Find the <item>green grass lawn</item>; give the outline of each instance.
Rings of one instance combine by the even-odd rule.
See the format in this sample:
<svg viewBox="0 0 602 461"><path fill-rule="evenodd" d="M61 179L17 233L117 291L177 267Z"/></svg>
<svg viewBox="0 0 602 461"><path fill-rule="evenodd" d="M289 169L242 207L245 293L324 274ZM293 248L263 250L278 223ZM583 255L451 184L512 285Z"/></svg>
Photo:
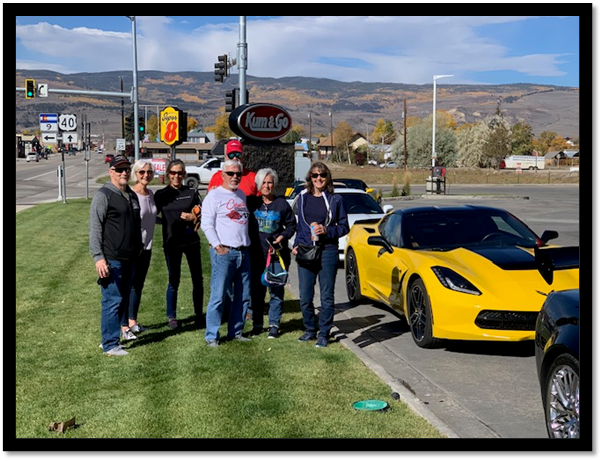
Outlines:
<svg viewBox="0 0 602 461"><path fill-rule="evenodd" d="M182 327L172 332L166 326L165 299L167 272L163 254L160 226L156 228L153 255L138 320L150 329L128 346L129 355L125 357L107 357L100 348L100 291L88 245L88 227L90 200L76 199L68 202L41 204L16 214L15 394L15 444L21 439L118 438L193 438L210 439L321 438L342 439L385 438L444 438L439 432L400 401L390 398L391 390L350 351L337 342L322 350L297 341L303 330L298 300L287 297L281 328L283 335L275 341L263 336L250 343L229 342L216 349L204 346L204 331L194 327L190 279L185 261L177 311ZM364 399L380 399L389 402L391 409L385 412L356 411L352 407L353 402ZM10 367L5 366L5 451L9 442ZM205 281L205 303L209 295L210 263L204 235L200 232L203 243L202 257ZM5 364L10 363L10 311L10 303L5 302ZM67 420L76 417L76 427L63 433L48 431L49 423ZM226 443L201 443L192 445L191 450L213 450L234 449ZM300 441L283 449L310 449L306 442ZM270 450L269 442L263 442L261 449ZM27 441L21 440L20 449L27 449ZM101 443L96 449L114 449Z"/></svg>

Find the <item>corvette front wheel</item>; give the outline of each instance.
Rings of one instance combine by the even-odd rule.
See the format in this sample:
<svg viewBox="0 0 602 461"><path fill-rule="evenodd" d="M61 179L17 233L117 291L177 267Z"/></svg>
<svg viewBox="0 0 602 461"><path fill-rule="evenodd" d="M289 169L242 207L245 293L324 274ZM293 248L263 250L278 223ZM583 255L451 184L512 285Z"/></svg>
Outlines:
<svg viewBox="0 0 602 461"><path fill-rule="evenodd" d="M432 314L430 300L425 285L421 279L416 279L411 284L408 296L408 311L409 317L408 321L414 342L421 348L436 348L440 346L442 341L433 337L432 328Z"/></svg>
<svg viewBox="0 0 602 461"><path fill-rule="evenodd" d="M357 260L353 249L349 249L346 256L345 271L345 276L347 295L350 302L353 306L359 304L362 299L358 267Z"/></svg>

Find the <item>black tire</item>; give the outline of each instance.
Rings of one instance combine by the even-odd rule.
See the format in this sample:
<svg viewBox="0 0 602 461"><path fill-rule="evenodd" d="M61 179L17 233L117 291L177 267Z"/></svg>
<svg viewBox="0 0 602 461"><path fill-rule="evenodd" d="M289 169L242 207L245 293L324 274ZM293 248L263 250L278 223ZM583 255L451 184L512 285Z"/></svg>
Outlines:
<svg viewBox="0 0 602 461"><path fill-rule="evenodd" d="M347 294L349 301L352 305L357 305L362 301L363 297L361 294L361 289L357 259L355 255L354 250L350 248L347 253L345 264L345 278Z"/></svg>
<svg viewBox="0 0 602 461"><path fill-rule="evenodd" d="M189 188L193 189L197 189L199 185L199 182L197 178L193 177L188 177L187 179L186 177L185 183Z"/></svg>
<svg viewBox="0 0 602 461"><path fill-rule="evenodd" d="M579 438L580 434L579 405L579 362L569 354L562 354L554 360L542 384L542 396L547 430L549 438Z"/></svg>
<svg viewBox="0 0 602 461"><path fill-rule="evenodd" d="M425 285L421 279L416 279L411 283L407 297L409 318L407 319L413 339L417 346L428 349L440 347L442 340L433 337L432 328L432 314L430 300Z"/></svg>

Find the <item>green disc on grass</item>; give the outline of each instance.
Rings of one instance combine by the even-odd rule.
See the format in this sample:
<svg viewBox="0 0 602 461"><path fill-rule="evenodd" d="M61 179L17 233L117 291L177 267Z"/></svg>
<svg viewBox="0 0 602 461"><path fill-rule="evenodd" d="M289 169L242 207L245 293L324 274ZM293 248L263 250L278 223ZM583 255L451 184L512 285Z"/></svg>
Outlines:
<svg viewBox="0 0 602 461"><path fill-rule="evenodd" d="M380 411L386 411L389 407L388 403L384 401L380 400L364 400L362 401L358 401L353 404L353 408L357 410Z"/></svg>

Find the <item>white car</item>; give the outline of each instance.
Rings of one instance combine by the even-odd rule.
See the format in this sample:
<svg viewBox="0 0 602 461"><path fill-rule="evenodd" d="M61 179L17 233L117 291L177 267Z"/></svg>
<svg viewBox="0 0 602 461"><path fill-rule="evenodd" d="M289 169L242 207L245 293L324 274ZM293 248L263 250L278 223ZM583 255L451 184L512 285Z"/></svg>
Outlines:
<svg viewBox="0 0 602 461"><path fill-rule="evenodd" d="M353 189L349 188L335 187L335 193L341 195L348 215L348 220L350 228L356 222L361 220L372 219L378 220L394 208L393 205L386 205L382 208L374 199L370 194L360 189ZM347 243L348 236L346 235L339 239L339 244L338 248L339 254L339 261L344 261L344 250ZM291 205L297 217L297 204L300 194L294 198L292 205ZM295 235L289 241L289 249L293 247Z"/></svg>
<svg viewBox="0 0 602 461"><path fill-rule="evenodd" d="M26 157L26 162L35 161L35 162L39 162L40 156L39 158L39 154L34 152L30 152Z"/></svg>
<svg viewBox="0 0 602 461"><path fill-rule="evenodd" d="M187 186L194 189L198 188L199 184L209 184L210 181L214 173L223 169L224 161L218 158L210 158L200 166L186 165L186 178L184 182Z"/></svg>

